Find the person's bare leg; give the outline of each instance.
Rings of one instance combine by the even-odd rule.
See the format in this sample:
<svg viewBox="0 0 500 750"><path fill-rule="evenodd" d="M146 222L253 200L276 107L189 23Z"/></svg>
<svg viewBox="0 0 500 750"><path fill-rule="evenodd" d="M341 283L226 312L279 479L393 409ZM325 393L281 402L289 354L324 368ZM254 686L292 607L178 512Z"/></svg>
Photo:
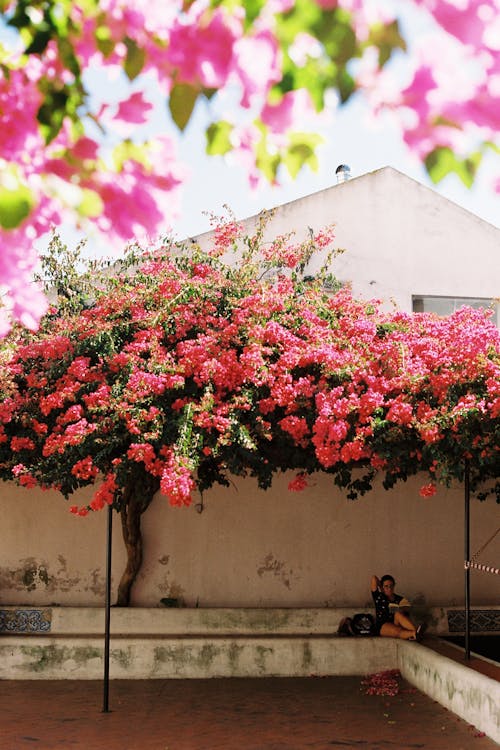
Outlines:
<svg viewBox="0 0 500 750"><path fill-rule="evenodd" d="M416 628L408 616L402 612L395 612L394 619L394 623L402 628L407 631L411 632L414 637L416 633Z"/></svg>
<svg viewBox="0 0 500 750"><path fill-rule="evenodd" d="M385 637L389 637L402 639L409 640L416 640L415 629L408 630L394 623L384 623L380 630L380 636Z"/></svg>

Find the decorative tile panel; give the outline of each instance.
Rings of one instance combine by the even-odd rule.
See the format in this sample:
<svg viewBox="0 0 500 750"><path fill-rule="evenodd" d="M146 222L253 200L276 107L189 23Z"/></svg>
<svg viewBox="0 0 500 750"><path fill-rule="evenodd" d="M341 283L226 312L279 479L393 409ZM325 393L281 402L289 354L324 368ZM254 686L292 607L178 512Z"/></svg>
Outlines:
<svg viewBox="0 0 500 750"><path fill-rule="evenodd" d="M43 609L15 609L4 610L0 609L0 633L10 634L25 633L37 633L50 632L51 628L51 621L52 613L51 609L45 608Z"/></svg>
<svg viewBox="0 0 500 750"><path fill-rule="evenodd" d="M475 609L470 611L470 628L471 632L491 632L500 631L500 610ZM465 631L465 610L448 610L447 614L448 618L448 627L450 633Z"/></svg>

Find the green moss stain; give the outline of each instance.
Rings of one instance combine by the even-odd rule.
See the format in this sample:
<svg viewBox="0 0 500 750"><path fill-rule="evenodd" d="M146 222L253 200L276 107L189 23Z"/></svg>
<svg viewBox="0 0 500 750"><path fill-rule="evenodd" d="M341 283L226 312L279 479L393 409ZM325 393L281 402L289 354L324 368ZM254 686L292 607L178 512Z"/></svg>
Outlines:
<svg viewBox="0 0 500 750"><path fill-rule="evenodd" d="M312 653L311 646L309 641L305 641L303 644L302 657L302 668L305 674L311 671L312 657Z"/></svg>
<svg viewBox="0 0 500 750"><path fill-rule="evenodd" d="M227 655L230 671L234 675L239 673L239 665L240 655L244 649L244 646L240 645L233 641L228 648Z"/></svg>
<svg viewBox="0 0 500 750"><path fill-rule="evenodd" d="M64 665L68 669L68 662L74 662L76 667L83 667L92 659L102 659L102 653L100 649L89 646L68 647L51 644L43 646L21 646L20 651L30 661L22 667L25 671L31 671L39 673L62 667Z"/></svg>
<svg viewBox="0 0 500 750"><path fill-rule="evenodd" d="M273 648L260 645L256 646L256 655L255 662L257 670L259 674L266 674L268 670L267 669L266 661L269 654L273 654L274 652Z"/></svg>
<svg viewBox="0 0 500 750"><path fill-rule="evenodd" d="M221 647L206 642L199 651L195 646L159 646L154 649L154 659L155 671L158 671L158 666L162 664L169 664L175 673L182 674L186 668L193 667L200 668L206 671L212 666L215 659L221 652Z"/></svg>
<svg viewBox="0 0 500 750"><path fill-rule="evenodd" d="M446 693L447 696L449 701L452 701L456 691L455 686L452 680L447 680L445 685Z"/></svg>
<svg viewBox="0 0 500 750"><path fill-rule="evenodd" d="M133 659L132 660L131 648L125 649L112 649L110 652L111 661L119 665L122 669L127 670L131 667Z"/></svg>
<svg viewBox="0 0 500 750"><path fill-rule="evenodd" d="M292 621L293 613L284 610L263 609L244 610L230 609L222 613L220 612L200 609L200 623L205 627L217 632L229 632L232 630L237 629L243 632L270 632L277 631L289 625Z"/></svg>

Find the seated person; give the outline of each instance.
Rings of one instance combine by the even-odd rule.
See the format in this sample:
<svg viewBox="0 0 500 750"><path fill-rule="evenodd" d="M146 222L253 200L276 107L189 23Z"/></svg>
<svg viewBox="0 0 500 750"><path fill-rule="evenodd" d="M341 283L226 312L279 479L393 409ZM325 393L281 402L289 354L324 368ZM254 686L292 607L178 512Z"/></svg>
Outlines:
<svg viewBox="0 0 500 750"><path fill-rule="evenodd" d="M371 579L371 591L376 613L376 625L377 633L381 636L399 638L409 640L419 640L423 634L423 625L416 627L408 615L409 602L394 591L395 581L391 575L385 575L380 579L374 574Z"/></svg>

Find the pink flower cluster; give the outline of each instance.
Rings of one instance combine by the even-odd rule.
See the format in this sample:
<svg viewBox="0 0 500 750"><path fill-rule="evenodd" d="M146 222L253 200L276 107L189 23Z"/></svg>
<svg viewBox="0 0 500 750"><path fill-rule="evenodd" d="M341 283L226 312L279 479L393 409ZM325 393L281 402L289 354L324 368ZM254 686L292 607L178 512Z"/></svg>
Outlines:
<svg viewBox="0 0 500 750"><path fill-rule="evenodd" d="M480 155L488 144L498 144L499 120L498 0L412 0L432 15L441 34L436 43L425 39L414 57L409 82L403 89L379 63L390 45L399 46L387 7L364 0L315 0L307 13L289 0L266 2L253 15L242 1L225 5L204 0L145 3L140 0L90 0L65 4L59 10L58 23L69 31L62 46L54 37L27 56L10 49L0 73L1 176L0 181L0 241L2 245L0 280L6 292L0 315L0 336L6 335L13 319L34 330L48 303L31 279L37 260L33 242L52 227L68 221L103 233L111 246L139 235L156 236L178 211L178 193L187 173L178 160L175 139L164 134L148 139L159 110L146 94L151 81L168 103L179 128L184 128L198 98L220 92L221 97L238 97L240 117L210 124L224 130L222 151L231 150L247 170L252 185L259 185L263 172L272 183L279 179L278 164L284 164L292 175L306 163L314 167L316 135L307 132L325 101L329 66L335 65L344 84L348 77L345 54L363 58L351 86L370 95L374 108L389 107L398 111L406 144L424 160L437 149L450 148L462 161L474 150ZM124 70L130 84L122 100L86 95L79 81L78 68L109 82ZM351 50L339 50L337 60L317 30L323 28L323 22L345 24L344 33L357 42ZM292 267L297 260L296 249L289 247L284 264ZM234 241L235 224L224 229L225 243ZM7 22L18 6L11 1L4 10ZM96 124L105 137L96 135Z"/></svg>
<svg viewBox="0 0 500 750"><path fill-rule="evenodd" d="M446 319L428 314L385 313L371 304L354 300L347 289L329 295L319 283L301 281L302 255L289 277L279 275L268 281L263 273L270 261L280 267L287 240L276 243L276 258L257 247L244 270L220 259L220 245L227 253L226 234L215 234L216 249L161 250L134 276L124 276L98 296L94 307L68 318L53 316L44 331L20 346L3 368L0 405L0 476L26 485L60 487L63 493L106 479L88 507L73 509L76 515L103 507L125 492L129 483L146 477L175 505L189 505L194 491L228 481L229 474L251 474L266 488L275 472L290 469L296 474L289 487L296 492L308 487L308 474L325 469L352 496L367 489L378 472L389 485L418 471L428 474L420 495L433 497L439 483L460 477L466 459L472 468L472 481L478 483L499 475L500 334L487 312L463 308Z"/></svg>

